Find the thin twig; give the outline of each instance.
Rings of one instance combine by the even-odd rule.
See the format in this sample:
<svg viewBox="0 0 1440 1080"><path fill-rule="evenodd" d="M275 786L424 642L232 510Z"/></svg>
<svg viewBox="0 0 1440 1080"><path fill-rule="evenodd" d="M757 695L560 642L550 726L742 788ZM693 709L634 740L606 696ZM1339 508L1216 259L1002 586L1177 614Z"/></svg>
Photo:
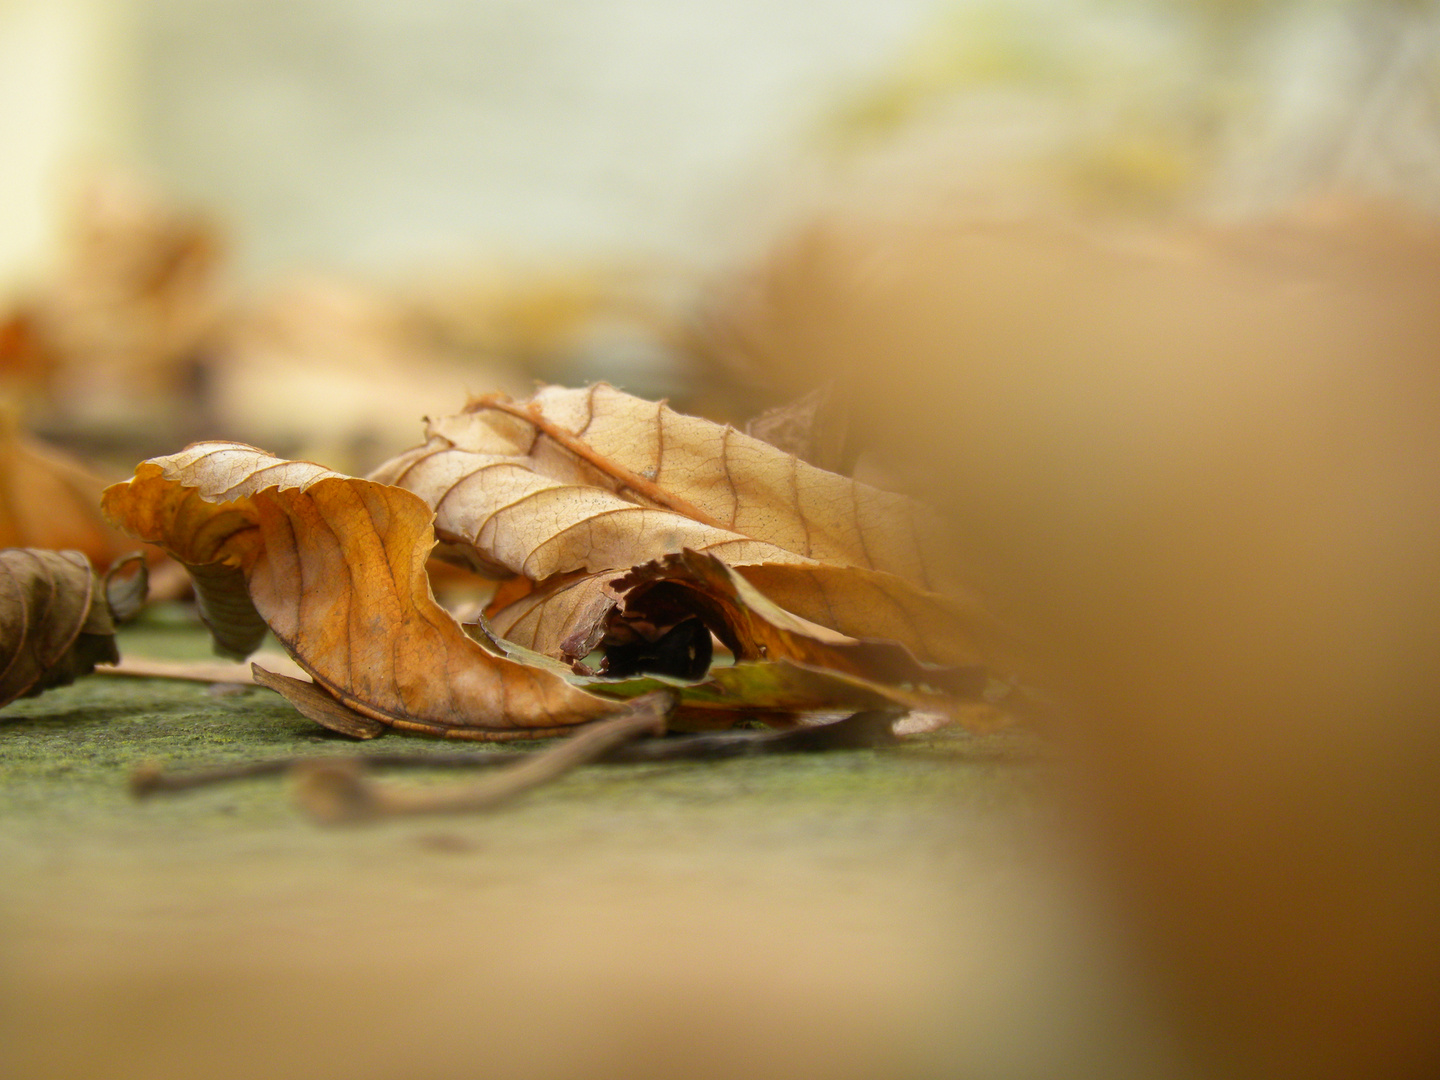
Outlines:
<svg viewBox="0 0 1440 1080"><path fill-rule="evenodd" d="M439 789L412 789L385 784L367 778L355 762L313 763L298 770L297 800L301 807L322 822L334 824L418 814L489 809L534 788L539 787L629 741L645 734L663 735L666 719L676 705L676 695L663 691L636 699L624 713L592 724L553 748L524 757L519 763L477 783L450 786Z"/></svg>
<svg viewBox="0 0 1440 1080"><path fill-rule="evenodd" d="M777 731L748 731L643 739L619 745L595 759L596 764L635 764L682 761L701 762L762 755L791 754L889 746L899 741L892 732L896 714L888 710L871 710L828 724ZM135 769L130 782L132 794L141 799L155 794L180 792L253 777L272 776L315 765L353 764L376 768L448 768L481 769L512 766L518 758L532 755L481 750L443 753L396 752L277 758L172 772L153 762Z"/></svg>
<svg viewBox="0 0 1440 1080"><path fill-rule="evenodd" d="M255 686L250 664L216 660L198 660L178 661L126 656L117 665L97 667L96 674L125 677L158 678L214 684ZM308 674L286 655L280 653L269 652L256 655L259 661L274 672L308 678Z"/></svg>

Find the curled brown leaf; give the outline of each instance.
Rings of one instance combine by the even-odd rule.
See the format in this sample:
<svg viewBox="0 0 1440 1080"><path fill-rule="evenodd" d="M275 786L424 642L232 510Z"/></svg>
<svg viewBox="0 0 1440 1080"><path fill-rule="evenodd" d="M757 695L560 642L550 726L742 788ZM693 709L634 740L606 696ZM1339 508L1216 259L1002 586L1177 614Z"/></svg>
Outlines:
<svg viewBox="0 0 1440 1080"><path fill-rule="evenodd" d="M132 615L145 591L144 563L131 578L108 577L102 583L83 553L34 549L7 549L0 552L0 706L68 683L94 670L96 664L115 664L120 657L113 638L117 616L111 605L113 600L121 616Z"/></svg>
<svg viewBox="0 0 1440 1080"><path fill-rule="evenodd" d="M336 474L311 463L282 460L250 447L232 443L199 443L177 454L141 463L133 479L105 491L104 510L115 524L169 552L192 570L200 603L220 648L232 655L254 650L266 626L323 691L351 711L389 726L460 738L483 739L524 737L597 718L616 708L552 674L492 655L471 640L432 597L424 566L434 541L429 508L411 493L380 483Z"/></svg>

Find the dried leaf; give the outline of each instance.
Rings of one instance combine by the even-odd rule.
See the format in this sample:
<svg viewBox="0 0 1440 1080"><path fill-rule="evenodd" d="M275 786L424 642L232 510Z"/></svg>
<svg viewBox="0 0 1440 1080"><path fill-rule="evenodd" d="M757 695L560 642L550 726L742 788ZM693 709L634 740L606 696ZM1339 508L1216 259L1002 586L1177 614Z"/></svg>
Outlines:
<svg viewBox="0 0 1440 1080"><path fill-rule="evenodd" d="M41 396L55 364L55 357L42 340L33 314L23 310L15 310L0 316L0 386L8 399L28 401Z"/></svg>
<svg viewBox="0 0 1440 1080"><path fill-rule="evenodd" d="M526 648L571 663L581 660L597 648L604 635L608 618L619 602L611 585L624 574L617 570L599 574L578 574L558 575L486 616L495 633Z"/></svg>
<svg viewBox="0 0 1440 1080"><path fill-rule="evenodd" d="M142 463L131 481L108 488L104 497L105 512L118 526L162 547L192 570L201 604L217 640L233 653L259 644L255 628L263 622L324 691L351 710L394 727L462 738L488 739L528 736L603 716L615 707L551 674L492 655L471 640L431 596L424 566L433 543L430 510L412 494L386 485L333 473L310 463L280 460L251 447L230 443L200 443L180 453Z"/></svg>
<svg viewBox="0 0 1440 1080"><path fill-rule="evenodd" d="M575 660L605 606L605 587L616 573L687 548L712 554L738 569L777 603L802 617L848 635L897 640L928 662L974 663L984 620L944 564L945 541L913 501L819 469L729 427L683 415L601 384L585 390L545 389L523 404L496 395L475 401L464 413L429 423L430 442L384 465L373 477L415 491L436 509L436 534L477 569L497 576L518 575L543 585L496 621L536 650ZM588 585L556 577L579 572L601 575Z"/></svg>
<svg viewBox="0 0 1440 1080"><path fill-rule="evenodd" d="M114 621L118 624L129 622L139 613L146 603L150 589L150 573L143 553L134 553L112 565L106 573L103 581L105 598Z"/></svg>
<svg viewBox="0 0 1440 1080"><path fill-rule="evenodd" d="M657 507L684 515L692 521L809 559L890 573L927 589L954 584L946 569L945 540L924 510L907 497L884 492L808 465L765 443L720 424L676 413L666 405L631 396L602 383L586 389L546 388L524 403L495 394L475 401L461 414L431 422L428 433L458 450L476 454L526 458L525 467L558 482L584 484L629 497L632 508ZM429 447L399 458L395 464L411 473L399 482L415 491L427 486L416 473ZM468 477L471 470L449 471L451 482ZM557 572L537 566L532 580ZM374 477L381 480L392 468L386 466Z"/></svg>
<svg viewBox="0 0 1440 1080"><path fill-rule="evenodd" d="M33 696L53 687L65 685L94 670L96 663L113 664L119 659L114 640L115 621L106 599L106 590L82 553L29 549L0 550L0 707L22 696Z"/></svg>
<svg viewBox="0 0 1440 1080"><path fill-rule="evenodd" d="M949 667L976 667L981 654L964 628L980 623L978 619L962 619L952 607L940 602L910 602L911 595L888 592L885 582L844 567L810 566L802 575L797 569L766 565L735 567L734 572L783 609L805 611L815 597L843 596L856 618L828 620L846 639L892 641L917 658ZM544 583L487 617L496 633L521 645L568 662L578 661L600 646L618 601L617 584L626 574L610 571L593 575L565 575ZM827 630L820 620L802 619Z"/></svg>

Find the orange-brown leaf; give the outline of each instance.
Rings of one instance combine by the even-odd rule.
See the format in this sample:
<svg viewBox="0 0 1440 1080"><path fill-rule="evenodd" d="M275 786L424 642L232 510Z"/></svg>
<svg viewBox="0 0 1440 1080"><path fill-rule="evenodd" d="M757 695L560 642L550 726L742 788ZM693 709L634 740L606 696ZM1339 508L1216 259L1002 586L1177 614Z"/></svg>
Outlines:
<svg viewBox="0 0 1440 1080"><path fill-rule="evenodd" d="M526 404L494 396L477 401L463 414L431 422L429 442L383 466L374 477L413 490L435 508L437 534L455 551L467 551L476 569L548 583L495 620L499 626L527 627L525 645L561 657L579 627L577 612L599 612L606 582L620 572L688 548L712 555L740 569L776 602L804 618L851 636L896 639L925 660L959 664L975 662L981 618L975 605L948 584L949 597L935 590L951 580L939 552L945 549L923 510L907 499L813 467L767 444L713 422L685 416L601 384L586 390L544 389ZM599 575L586 586L556 577L580 572Z"/></svg>
<svg viewBox="0 0 1440 1080"><path fill-rule="evenodd" d="M548 732L611 712L614 706L573 687L555 675L490 655L471 640L431 596L424 565L434 542L431 511L413 494L387 485L334 473L309 463L282 460L238 443L201 443L177 454L141 463L131 481L106 489L104 510L117 525L164 548L196 573L196 589L216 637L233 654L257 646L256 626L263 622L324 691L353 711L396 727L462 738L522 737Z"/></svg>

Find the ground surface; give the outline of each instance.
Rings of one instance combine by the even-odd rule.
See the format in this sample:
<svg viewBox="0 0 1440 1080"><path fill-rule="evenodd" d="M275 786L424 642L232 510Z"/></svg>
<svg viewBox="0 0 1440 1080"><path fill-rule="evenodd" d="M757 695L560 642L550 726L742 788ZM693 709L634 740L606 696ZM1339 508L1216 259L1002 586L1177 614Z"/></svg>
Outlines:
<svg viewBox="0 0 1440 1080"><path fill-rule="evenodd" d="M1052 920L1019 903L1022 851L1041 770L1016 736L939 735L896 749L701 764L589 767L498 812L343 828L321 828L295 810L285 780L260 778L137 804L126 791L127 775L140 763L205 764L287 754L455 750L455 744L395 735L359 745L323 733L274 695L254 687L223 697L202 684L93 677L0 712L0 1074L7 1077L854 1076L984 1075L998 1065L1042 1075L1055 1055L1100 1054L1090 1019L1060 1031L1053 1017L1072 1015ZM195 629L155 622L123 634L128 655L204 656L207 642ZM454 783L456 773L397 773L405 783ZM520 753L516 747L479 747L478 753Z"/></svg>

